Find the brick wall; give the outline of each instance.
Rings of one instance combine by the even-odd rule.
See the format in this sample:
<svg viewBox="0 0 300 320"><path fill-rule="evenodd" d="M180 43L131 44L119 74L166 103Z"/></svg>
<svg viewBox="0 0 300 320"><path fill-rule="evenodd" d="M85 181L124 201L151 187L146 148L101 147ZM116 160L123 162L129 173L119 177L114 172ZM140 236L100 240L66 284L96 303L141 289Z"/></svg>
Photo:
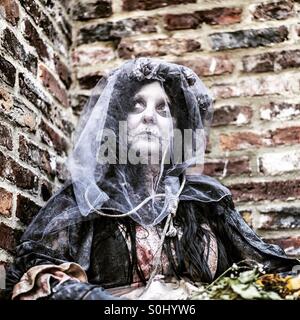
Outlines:
<svg viewBox="0 0 300 320"><path fill-rule="evenodd" d="M69 100L69 91L71 84L71 63L69 54L72 43L72 37L71 30L72 22L67 12L68 1L36 0L0 0L0 7L0 184L0 262L8 263L12 260L16 243L25 227L32 218L64 180L63 164L70 144L70 134L73 129L75 120Z"/></svg>
<svg viewBox="0 0 300 320"><path fill-rule="evenodd" d="M0 170L0 261L10 261L13 257L15 242L24 227L64 179L63 161L70 144L70 136L80 111L92 88L101 76L127 59L142 56L154 56L190 67L201 77L216 97L215 113L207 156L206 173L219 179L232 190L236 204L248 223L269 242L281 244L289 255L299 256L300 234L300 72L300 1L218 0L70 0L2 0L0 6L0 79L1 83Z"/></svg>

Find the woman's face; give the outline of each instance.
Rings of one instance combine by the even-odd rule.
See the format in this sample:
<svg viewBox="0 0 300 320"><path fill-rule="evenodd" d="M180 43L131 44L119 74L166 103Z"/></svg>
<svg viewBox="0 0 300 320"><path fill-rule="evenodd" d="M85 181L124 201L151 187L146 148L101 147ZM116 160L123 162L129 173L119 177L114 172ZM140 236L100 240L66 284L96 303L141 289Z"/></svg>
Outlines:
<svg viewBox="0 0 300 320"><path fill-rule="evenodd" d="M159 155L159 151L163 152L168 145L170 133L174 124L174 120L171 116L169 106L170 101L164 89L158 81L154 81L141 87L140 89L133 98L133 110L129 113L127 121L128 131L128 140L131 150L135 151L140 151L141 154L148 154L149 151L151 155Z"/></svg>

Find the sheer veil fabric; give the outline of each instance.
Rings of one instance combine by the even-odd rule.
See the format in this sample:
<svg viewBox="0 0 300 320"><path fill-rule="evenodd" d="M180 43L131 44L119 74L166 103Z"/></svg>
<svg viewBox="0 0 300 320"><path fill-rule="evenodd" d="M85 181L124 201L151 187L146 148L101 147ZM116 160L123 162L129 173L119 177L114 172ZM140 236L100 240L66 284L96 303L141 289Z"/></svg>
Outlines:
<svg viewBox="0 0 300 320"><path fill-rule="evenodd" d="M213 178L200 174L196 176L185 175L186 170L195 166L203 171L205 150L213 113L212 96L197 75L189 68L158 59L146 58L137 58L129 61L112 71L98 82L84 108L76 131L74 148L68 159L67 164L78 208L71 208L61 214L58 212L53 214L50 220L43 218L44 235L50 234L80 221L92 219L100 215L120 217L129 216L143 226L153 226L161 222L174 208L179 201L188 201L215 202L230 194L229 190ZM126 140L128 135L127 120L135 106L134 96L144 86L155 82L160 85L166 97L167 113L176 121L176 127L171 125L168 129L167 142L161 145L160 155L155 163L160 170L150 190L145 183L145 177L151 166L151 159L147 159L147 163L130 149L130 144ZM192 187L196 181L204 186L200 189ZM130 159L130 152L134 154L135 162ZM103 154L109 155L104 159Z"/></svg>

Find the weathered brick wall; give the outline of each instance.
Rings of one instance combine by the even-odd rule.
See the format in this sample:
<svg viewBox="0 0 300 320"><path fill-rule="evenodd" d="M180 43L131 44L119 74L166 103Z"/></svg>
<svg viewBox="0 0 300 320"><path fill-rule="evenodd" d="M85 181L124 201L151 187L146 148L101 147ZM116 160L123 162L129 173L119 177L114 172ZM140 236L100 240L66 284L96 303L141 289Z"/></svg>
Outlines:
<svg viewBox="0 0 300 320"><path fill-rule="evenodd" d="M71 26L71 21L67 13L67 8L69 1L34 0L0 0L0 263L6 263L12 261L15 245L24 228L64 179L63 163L70 143L70 134L74 127L73 120L74 116L69 101L69 90L71 83L71 66L69 57L70 47L72 43Z"/></svg>
<svg viewBox="0 0 300 320"><path fill-rule="evenodd" d="M269 241L281 244L290 255L299 255L300 235L300 164L300 22L299 17L300 1L200 0L71 0L0 0L0 206L0 262L12 261L16 241L26 225L64 179L63 163L71 142L70 137L80 111L92 88L101 76L127 59L140 56L155 56L192 67L216 96L216 108L207 156L206 173L215 176L231 188L237 205L250 225Z"/></svg>
<svg viewBox="0 0 300 320"><path fill-rule="evenodd" d="M216 108L207 160L206 173L215 176L231 188L237 205L250 225L269 241L283 246L289 255L300 255L300 143L300 22L299 17L300 1L218 0L167 0L163 1L129 0L102 1L90 0L79 0L74 7L73 15L74 25L74 46L72 53L74 68L74 87L72 104L77 111L96 82L105 72L122 63L125 59L142 56L156 56L168 61L177 62L191 67L211 89L216 98Z"/></svg>

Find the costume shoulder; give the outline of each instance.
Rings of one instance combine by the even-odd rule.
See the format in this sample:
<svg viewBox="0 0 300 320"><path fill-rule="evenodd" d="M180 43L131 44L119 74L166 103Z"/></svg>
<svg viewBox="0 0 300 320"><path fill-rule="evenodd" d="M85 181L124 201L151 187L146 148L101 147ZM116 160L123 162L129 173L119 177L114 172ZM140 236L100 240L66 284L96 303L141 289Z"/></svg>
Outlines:
<svg viewBox="0 0 300 320"><path fill-rule="evenodd" d="M218 202L222 200L226 196L231 198L231 193L229 189L224 185L216 179L206 175L190 175L186 177L186 185L182 193L182 199L185 200L193 199L197 201L206 202Z"/></svg>
<svg viewBox="0 0 300 320"><path fill-rule="evenodd" d="M187 194L198 194L198 201L208 202L212 219L218 219L213 222L222 225L223 230L225 231L234 247L237 254L242 259L248 259L263 263L269 271L275 270L276 271L281 271L291 270L292 266L299 264L298 259L289 258L285 253L283 249L276 245L270 244L263 241L249 225L245 221L235 206L230 190L217 180L211 177L203 175L191 176L187 180Z"/></svg>
<svg viewBox="0 0 300 320"><path fill-rule="evenodd" d="M76 202L75 197L73 191L73 187L71 182L66 182L59 190L55 192L52 196L33 219L27 228L21 240L26 240L27 236L28 237L33 240L37 237L40 237L40 232L46 234L50 225L55 229L62 227L63 221L67 221L67 215L66 213L74 211L76 208ZM56 226L53 224L56 223Z"/></svg>

